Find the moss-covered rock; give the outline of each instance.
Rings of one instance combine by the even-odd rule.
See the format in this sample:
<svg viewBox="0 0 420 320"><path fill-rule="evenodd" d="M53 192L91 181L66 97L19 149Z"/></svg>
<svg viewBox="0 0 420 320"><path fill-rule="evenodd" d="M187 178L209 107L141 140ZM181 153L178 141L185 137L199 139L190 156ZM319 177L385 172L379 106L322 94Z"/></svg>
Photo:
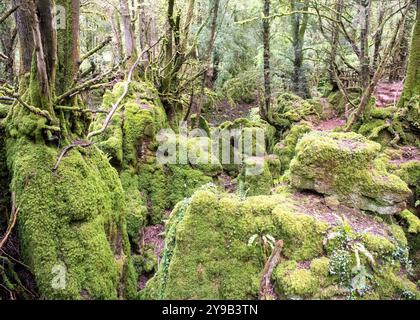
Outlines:
<svg viewBox="0 0 420 320"><path fill-rule="evenodd" d="M276 140L276 129L261 119L254 121L244 118L239 118L232 122L228 121L220 125L214 135L213 139L218 138L219 148L220 148L219 157L225 171L226 171L231 175L236 175L240 172L240 167L245 157L260 156L270 152L275 144Z"/></svg>
<svg viewBox="0 0 420 320"><path fill-rule="evenodd" d="M152 151L156 148L155 142L157 133L162 129L168 126L165 112L156 90L152 84L144 82L131 82L129 92L122 102L118 112L114 115L113 119L108 128L104 133L96 139L100 148L111 156L111 162L117 168L137 167L142 160ZM111 91L107 91L104 96L102 110L109 110L112 106L122 94L125 86L125 82L119 82ZM105 120L106 115L100 115L91 126L91 131L101 128Z"/></svg>
<svg viewBox="0 0 420 320"><path fill-rule="evenodd" d="M244 160L244 164L241 172L238 178L239 180L240 188L247 196L268 195L273 187L273 175L271 174L270 167L268 160L263 157L249 157Z"/></svg>
<svg viewBox="0 0 420 320"><path fill-rule="evenodd" d="M19 231L23 258L34 274L42 297L50 299L56 298L65 299L114 299L118 297L133 298L136 294L136 277L130 257L130 247L127 236L124 212L124 199L121 183L115 170L110 166L106 157L95 147L71 150L62 160L57 171L53 174L52 169L59 154L59 150L40 144L34 144L25 138L17 140L8 139L8 163L12 178L11 190L16 193L16 205L19 209Z"/></svg>
<svg viewBox="0 0 420 320"><path fill-rule="evenodd" d="M409 210L405 210L399 214L404 219L408 226L408 231L409 233L418 234L420 231L420 219L414 214L410 211Z"/></svg>
<svg viewBox="0 0 420 320"><path fill-rule="evenodd" d="M244 199L231 195L223 194L210 186L197 192L190 198L179 203L174 210L166 227L165 248L157 273L147 284L142 294L144 299L254 299L258 296L261 274L270 251L270 246L260 239L282 239L284 243L281 262L273 274L273 281L280 297L290 299L366 298L367 293L363 291L352 293L352 284L357 288L355 282L366 276L364 272L354 272L356 262L353 250L346 246L340 246L330 251L324 248L325 240L334 225L317 215L308 215L291 194L285 193L268 196L257 196ZM408 279L406 270L398 268L402 256L396 253L400 242L390 234L385 237L370 233L367 229L362 241L362 234L355 234L354 241L361 241L371 253L377 262L373 271L365 271L380 279L385 271L393 274L388 276L390 283L383 279L380 283L370 282L368 292L380 298L387 297L386 288L392 286L392 295L403 288L415 296L419 294ZM341 258L347 256L347 265L343 266ZM367 259L361 259L363 265L367 265ZM404 234L398 235L406 241Z"/></svg>
<svg viewBox="0 0 420 320"><path fill-rule="evenodd" d="M341 92L342 91L335 91L330 93L328 97L328 102L332 105L333 109L339 116L343 116L349 108L349 104L346 98ZM358 105L360 103L361 95L362 97L362 92L360 88L348 88L347 91L348 96L354 105Z"/></svg>
<svg viewBox="0 0 420 320"><path fill-rule="evenodd" d="M277 291L283 296L289 299L298 298L300 299L305 298L309 298L313 296L319 289L319 278L313 274L310 270L303 269L299 269L298 265L295 261L291 260L282 263L277 267L273 276L277 286Z"/></svg>
<svg viewBox="0 0 420 320"><path fill-rule="evenodd" d="M307 133L309 133L312 129L309 124L303 123L292 126L289 132L284 135L284 139L280 142L274 147L274 153L279 157L281 164L281 172L284 173L289 167L291 161L295 155L295 149L299 139L303 137Z"/></svg>
<svg viewBox="0 0 420 320"><path fill-rule="evenodd" d="M416 160L412 160L414 161L409 161L400 165L399 165L398 169L393 172L394 174L398 176L412 189L414 197L413 202L414 206L420 199L420 161Z"/></svg>
<svg viewBox="0 0 420 320"><path fill-rule="evenodd" d="M376 159L381 149L379 144L370 141L360 135L352 133L330 133L314 132L303 137L296 147L296 155L290 166L290 181L294 187L305 190L313 190L326 195L336 195L340 201L350 206L382 214L392 214L397 213L404 209L411 192L406 184L398 177L387 172L385 165Z"/></svg>
<svg viewBox="0 0 420 320"><path fill-rule="evenodd" d="M321 103L313 100L304 100L299 97L289 93L285 93L278 98L269 111L268 117L269 117L271 123L275 124L279 128L288 129L295 123L306 121L313 123L315 123L319 121L323 113L323 107Z"/></svg>

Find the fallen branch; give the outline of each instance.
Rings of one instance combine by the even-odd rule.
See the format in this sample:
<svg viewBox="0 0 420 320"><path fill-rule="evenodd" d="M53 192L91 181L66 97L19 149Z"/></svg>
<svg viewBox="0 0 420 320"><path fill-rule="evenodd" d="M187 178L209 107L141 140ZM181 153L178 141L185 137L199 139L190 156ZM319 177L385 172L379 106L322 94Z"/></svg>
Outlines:
<svg viewBox="0 0 420 320"><path fill-rule="evenodd" d="M3 60L7 60L10 58L4 54L5 53L0 52L0 58Z"/></svg>
<svg viewBox="0 0 420 320"><path fill-rule="evenodd" d="M65 147L60 154L59 158L58 158L56 163L53 169L53 173L55 173L58 169L61 162L65 155L73 148L77 147L81 147L85 148L89 147L93 145L93 142L87 142L79 140L77 140L70 145Z"/></svg>
<svg viewBox="0 0 420 320"><path fill-rule="evenodd" d="M275 246L271 255L266 263L263 273L263 276L260 285L259 300L277 299L273 294L271 287L271 278L274 270L280 261L282 257L281 253L284 245L284 241L280 240L276 242Z"/></svg>
<svg viewBox="0 0 420 320"><path fill-rule="evenodd" d="M70 111L75 112L92 113L96 114L97 113L108 113L107 111L103 110L96 110L86 109L78 107L59 106L58 106L54 108L57 110Z"/></svg>
<svg viewBox="0 0 420 320"><path fill-rule="evenodd" d="M112 41L112 37L108 36L110 37L108 37L96 47L91 50L81 57L79 64L83 63L82 62L90 57L95 54L102 49Z"/></svg>
<svg viewBox="0 0 420 320"><path fill-rule="evenodd" d="M115 67L109 70L105 73L102 75L98 76L83 83L73 88L56 98L55 105L59 104L65 100L65 99L70 97L70 98L79 93L83 91L85 91L96 85L104 79L106 78L120 66L118 64L118 67Z"/></svg>

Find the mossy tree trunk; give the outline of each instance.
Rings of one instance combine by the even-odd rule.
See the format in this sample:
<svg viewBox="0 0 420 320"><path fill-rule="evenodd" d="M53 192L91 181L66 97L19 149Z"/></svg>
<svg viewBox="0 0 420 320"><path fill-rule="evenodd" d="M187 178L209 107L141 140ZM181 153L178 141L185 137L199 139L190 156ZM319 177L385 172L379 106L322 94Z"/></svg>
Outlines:
<svg viewBox="0 0 420 320"><path fill-rule="evenodd" d="M403 93L398 106L402 107L406 105L413 97L420 95L420 0L417 0L417 14L412 41L408 66L407 75L405 81Z"/></svg>
<svg viewBox="0 0 420 320"><path fill-rule="evenodd" d="M75 94L59 102L70 108L64 110L57 105L57 97L74 87L79 68L79 31L80 0L56 0L63 21L57 21L57 31L53 20L54 0L15 0L20 6L15 15L20 43L22 71L17 103L13 105L6 119L7 141L6 145L8 168L11 174L11 191L16 194L16 205L19 209L18 223L23 259L35 276L41 297L65 299L115 299L119 297L134 297L136 293L136 278L131 259L125 219L123 213L124 201L123 190L117 173L110 165L106 157L94 146L87 149L77 146L85 139L90 120L86 115L82 101ZM61 153L62 147L71 143L74 147L62 159L56 170L52 170Z"/></svg>

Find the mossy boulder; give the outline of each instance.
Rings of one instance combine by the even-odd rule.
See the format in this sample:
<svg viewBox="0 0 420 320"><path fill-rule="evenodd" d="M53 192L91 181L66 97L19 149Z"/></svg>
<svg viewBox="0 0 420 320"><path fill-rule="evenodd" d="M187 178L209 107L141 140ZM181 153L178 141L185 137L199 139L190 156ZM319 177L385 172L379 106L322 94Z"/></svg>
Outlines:
<svg viewBox="0 0 420 320"><path fill-rule="evenodd" d="M288 132L284 134L284 139L275 145L274 149L274 153L278 156L281 164L281 172L284 173L289 167L291 161L295 155L295 149L298 142L305 134L312 131L310 124L303 123L301 124L297 124L293 126Z"/></svg>
<svg viewBox="0 0 420 320"><path fill-rule="evenodd" d="M295 95L289 93L285 93L280 96L272 106L268 115L270 122L274 124L278 128L289 129L294 124L303 121L307 121L313 123L315 123L319 121L323 113L323 107L320 102L313 100L305 100Z"/></svg>
<svg viewBox="0 0 420 320"><path fill-rule="evenodd" d="M393 173L401 178L411 188L413 192L414 198L413 204L415 205L416 202L420 201L420 160L413 160L401 164Z"/></svg>
<svg viewBox="0 0 420 320"><path fill-rule="evenodd" d="M104 154L95 147L84 149L75 148L66 154L55 173L52 169L60 153L58 149L39 144L35 144L25 138L17 140L8 139L8 165L12 176L11 189L16 195L16 205L19 211L18 222L22 253L24 261L30 268L34 275L42 298L53 299L115 299L119 297L134 298L136 294L136 276L131 260L124 213L124 194L117 172L110 166Z"/></svg>
<svg viewBox="0 0 420 320"><path fill-rule="evenodd" d="M401 212L400 216L404 219L408 226L408 232L413 234L417 234L420 233L420 219L414 214L411 211L407 210L403 210L405 211Z"/></svg>
<svg viewBox="0 0 420 320"><path fill-rule="evenodd" d="M304 269L300 269L296 261L291 260L282 263L277 267L273 276L277 287L277 291L284 297L291 299L296 298L300 299L313 297L320 289L319 278L313 274L310 270Z"/></svg>
<svg viewBox="0 0 420 320"><path fill-rule="evenodd" d="M339 91L333 91L328 97L328 102L332 105L334 110L339 116L343 116L348 108L348 107L345 106L349 104L345 96ZM357 88L350 88L346 91L348 91L348 95L353 104L357 105L360 103L360 99L362 95L361 89Z"/></svg>
<svg viewBox="0 0 420 320"><path fill-rule="evenodd" d="M168 127L168 125L165 112L156 90L152 84L145 82L131 82L128 94L123 100L119 109L120 111L115 114L109 126L105 132L96 139L99 148L100 148L111 157L111 162L113 166L119 169L126 169L129 167L137 167L141 161L156 149L156 141L155 137L160 130ZM102 109L107 111L111 109L113 105L119 98L122 94L124 90L125 82L120 82L114 86L113 91L108 91L104 94ZM99 115L91 126L91 131L101 128L107 115Z"/></svg>
<svg viewBox="0 0 420 320"><path fill-rule="evenodd" d="M241 172L238 178L239 180L240 188L246 196L268 195L273 187L274 184L273 177L270 170L269 160L263 157L249 157L244 160L244 164ZM274 158L271 162L273 164L274 162Z"/></svg>
<svg viewBox="0 0 420 320"><path fill-rule="evenodd" d="M302 137L296 148L296 157L291 161L289 179L293 186L302 190L312 190L325 195L335 195L339 201L353 207L374 212L380 214L395 214L406 208L406 202L412 193L406 183L396 176L387 172L386 166L377 159L381 148L379 144L368 140L363 136L353 133L332 133L314 132Z"/></svg>
<svg viewBox="0 0 420 320"><path fill-rule="evenodd" d="M260 282L265 263L270 253L270 245L264 246L260 239L282 239L284 243L281 261L273 274L273 282L281 299L328 299L354 297L351 289L352 279L363 275L351 273L356 264L353 251L336 243L328 249L324 246L327 235L338 226L322 214L310 214L302 205L301 200L286 192L269 196L257 196L244 198L222 193L213 186L207 186L196 192L192 197L177 204L166 226L165 248L157 273L147 284L142 294L143 299L257 299ZM406 241L403 233L398 235L402 242L392 235L391 227L384 224L382 229L373 228L375 233L383 229L385 233L381 236L359 228L354 239L358 239L367 233L361 241L378 261L371 275L380 278L386 270L389 281L382 280L379 288L372 282L370 292L378 297L393 295L397 296L402 288L413 296L418 295L415 285L408 280L406 270L399 268L406 255L397 254L399 246L403 246ZM349 259L347 267L341 270L348 273L333 274L330 270L340 270L338 249L342 250ZM357 298L365 298L365 293L354 295ZM350 281L344 283L339 280L344 277ZM338 208L334 214L338 215L342 208ZM366 260L362 259L362 264L366 265ZM390 292L385 292L390 285Z"/></svg>
<svg viewBox="0 0 420 320"><path fill-rule="evenodd" d="M232 122L228 121L220 125L213 133L212 140L218 139L219 151L219 158L224 170L231 176L235 176L240 173L241 167L247 157L264 156L271 151L276 141L276 129L264 121L261 120L255 121L243 118L239 118Z"/></svg>

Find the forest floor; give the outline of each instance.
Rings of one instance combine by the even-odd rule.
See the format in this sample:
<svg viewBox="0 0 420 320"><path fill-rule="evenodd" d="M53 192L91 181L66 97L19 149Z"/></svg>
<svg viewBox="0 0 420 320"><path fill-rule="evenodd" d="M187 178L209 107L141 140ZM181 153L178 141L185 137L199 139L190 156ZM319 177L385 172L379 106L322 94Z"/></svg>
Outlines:
<svg viewBox="0 0 420 320"><path fill-rule="evenodd" d="M215 126L219 125L226 121L231 121L240 118L247 118L252 108L258 107L258 103L256 102L248 104L239 104L231 105L228 100L223 100L215 104L214 109L204 113L204 116L211 126Z"/></svg>

